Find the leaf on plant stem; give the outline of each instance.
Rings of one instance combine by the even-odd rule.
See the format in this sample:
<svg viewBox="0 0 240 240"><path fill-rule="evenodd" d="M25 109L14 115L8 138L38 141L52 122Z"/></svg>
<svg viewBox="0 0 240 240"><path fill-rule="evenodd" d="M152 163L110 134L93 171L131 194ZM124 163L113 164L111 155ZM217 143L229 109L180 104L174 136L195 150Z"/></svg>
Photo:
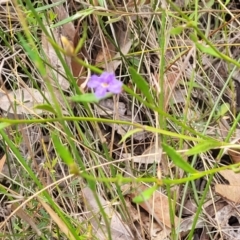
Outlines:
<svg viewBox="0 0 240 240"><path fill-rule="evenodd" d="M212 9L212 7L215 3L215 0L210 0L207 2L206 3L205 7L206 5L206 9ZM225 3L226 6L228 4L230 0L226 0Z"/></svg>
<svg viewBox="0 0 240 240"><path fill-rule="evenodd" d="M109 24L116 23L122 20L123 16L122 15L117 17L113 16L113 18L111 18L104 23Z"/></svg>
<svg viewBox="0 0 240 240"><path fill-rule="evenodd" d="M134 134L140 132L142 132L144 130L140 128L136 128L134 129L133 129L129 131L124 135L119 143L121 143L125 141L126 141L126 139L130 137Z"/></svg>
<svg viewBox="0 0 240 240"><path fill-rule="evenodd" d="M131 75L132 81L136 84L138 88L146 99L147 99L149 103L153 103L154 101L153 96L151 94L149 85L142 76L138 73L137 72L134 68L130 67L129 70L129 71Z"/></svg>
<svg viewBox="0 0 240 240"><path fill-rule="evenodd" d="M75 102L83 102L90 103L99 102L99 99L94 95L96 94L91 93L88 93L80 95L76 95L72 97L71 96L71 100Z"/></svg>
<svg viewBox="0 0 240 240"><path fill-rule="evenodd" d="M207 151L216 147L218 147L222 146L222 143L217 141L206 140L204 141L199 143L192 148L188 150L185 154L190 156L191 155L202 153Z"/></svg>
<svg viewBox="0 0 240 240"><path fill-rule="evenodd" d="M149 199L144 202L139 204L142 208L146 210L151 216L152 214L155 219L160 225L165 224L163 225L171 229L172 225L170 219L170 212L169 201L167 196L158 191L155 191L155 192ZM141 193L148 189L149 188L144 185L137 185L133 191L131 192L130 197L133 199ZM180 224L181 223L181 219L174 215L174 220L176 228L178 223Z"/></svg>
<svg viewBox="0 0 240 240"><path fill-rule="evenodd" d="M180 27L173 28L170 30L170 34L173 35L177 35L181 34L184 28L183 26L178 26Z"/></svg>
<svg viewBox="0 0 240 240"><path fill-rule="evenodd" d="M0 122L0 130L5 128L11 125L11 124L6 122L2 122L1 124Z"/></svg>
<svg viewBox="0 0 240 240"><path fill-rule="evenodd" d="M190 34L190 36L191 40L195 43L196 47L202 52L215 57L220 58L222 57L210 46L203 45L202 43L198 41L198 36L197 38L196 34Z"/></svg>
<svg viewBox="0 0 240 240"><path fill-rule="evenodd" d="M218 110L215 118L217 119L224 116L228 111L229 113L230 108L230 104L229 103L225 103L223 104L222 104Z"/></svg>
<svg viewBox="0 0 240 240"><path fill-rule="evenodd" d="M207 46L202 44L198 42L195 43L197 48L202 52L215 57L220 58L222 57L210 46Z"/></svg>
<svg viewBox="0 0 240 240"><path fill-rule="evenodd" d="M86 8L86 9L79 11L75 14L71 16L67 16L67 18L60 17L60 19L64 19L62 20L61 20L55 24L54 24L50 27L54 28L66 25L66 24L71 23L76 20L78 19L82 21L83 19L92 14L95 10L94 8Z"/></svg>
<svg viewBox="0 0 240 240"><path fill-rule="evenodd" d="M52 112L50 113L56 114L56 112L54 108L50 105L46 104L42 104L40 105L41 104L37 105L33 108L38 109L45 111Z"/></svg>
<svg viewBox="0 0 240 240"><path fill-rule="evenodd" d="M60 142L59 137L57 134L53 133L52 135L51 133L51 137L53 141L54 145L56 149L56 151L66 164L69 166L75 163L74 162L74 161L71 154L67 148Z"/></svg>
<svg viewBox="0 0 240 240"><path fill-rule="evenodd" d="M46 10L52 11L51 10L52 8L62 4L66 1L64 0L60 0L62 1L55 1L55 3L45 5L35 8L35 11L38 13L40 13ZM31 11L30 10L25 13L32 14L33 16L29 15L32 17L34 16ZM50 12L51 14L53 13L51 12ZM9 0L5 0L7 1Z"/></svg>
<svg viewBox="0 0 240 240"><path fill-rule="evenodd" d="M154 185L153 187L148 188L142 192L138 195L133 198L132 201L135 203L142 203L150 199L155 191L157 190L159 186L158 185Z"/></svg>
<svg viewBox="0 0 240 240"><path fill-rule="evenodd" d="M163 150L164 150L171 159L175 165L179 167L185 171L185 172L192 173L197 173L198 171L196 170L188 163L181 157L181 155L176 152L173 148L168 145L164 143L162 143Z"/></svg>

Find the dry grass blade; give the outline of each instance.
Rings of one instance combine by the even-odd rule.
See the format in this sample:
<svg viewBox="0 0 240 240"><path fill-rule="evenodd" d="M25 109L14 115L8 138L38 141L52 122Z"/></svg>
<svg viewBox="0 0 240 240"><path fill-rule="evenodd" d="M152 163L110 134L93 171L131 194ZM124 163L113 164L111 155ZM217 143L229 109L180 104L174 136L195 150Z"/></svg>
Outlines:
<svg viewBox="0 0 240 240"><path fill-rule="evenodd" d="M97 57L96 62L99 63L104 60L103 68L106 71L114 72L119 66L122 62L121 58L121 54L125 56L126 55L127 55L132 45L133 41L130 37L130 31L128 27L123 22L119 22L117 26L115 31L117 42L120 52L119 52L115 54L116 50L114 45L108 40L106 38L106 43L107 45L105 49L101 49Z"/></svg>
<svg viewBox="0 0 240 240"><path fill-rule="evenodd" d="M81 22L79 19L79 21L76 28L72 22L69 22L63 25L61 30L61 34L68 39L70 45L71 44L74 50L77 46L80 38L80 30ZM79 86L83 84L82 88L84 89L85 87L84 83L86 79L86 76L87 70L81 65L76 61L75 57L70 57L70 61L68 58L69 67L70 65L72 70L73 75L77 80L77 82ZM57 15L58 20L61 21L68 18L69 16L63 5L60 5L56 7L55 6L54 10ZM77 57L82 60L84 60L87 55L87 53L84 46L83 46L77 54ZM54 0L53 2L59 2L55 0Z"/></svg>
<svg viewBox="0 0 240 240"><path fill-rule="evenodd" d="M69 239L80 238L105 240L109 238L116 239L160 240L173 239L240 239L238 207L233 206L240 203L239 175L230 170L212 175L215 169L240 161L239 149L216 149L210 139L221 141L225 147L231 143L239 127L240 91L239 3L235 1L152 1L148 0L98 1L15 1L0 0L0 89L0 114L12 119L2 119L0 149L0 176L2 191L0 195L0 210L11 202L18 201L3 218L0 228L9 228L0 237L25 239L36 238L56 238ZM86 87L90 74L111 71L123 85L121 93L110 95L96 103L91 102L94 90ZM191 156L183 154L179 160L184 166L192 166L184 171L174 158L169 158L162 150L163 143L167 143L173 152L183 153L193 147ZM80 93L85 102L71 104L72 96ZM93 180L97 190L93 192L85 186ZM99 80L98 84L104 89L110 87L110 83ZM160 190L155 184L158 179L164 183L171 182L171 186L162 184ZM79 175L75 178L66 175L75 168ZM138 205L130 201L138 195L136 202L146 201ZM37 197L42 191L47 202ZM131 125L141 125L141 133ZM198 171L196 175L189 174L193 168ZM22 204L13 194L22 197ZM218 200L222 202L221 209L216 205ZM203 145L194 146L199 141L203 141ZM64 214L56 213L55 206ZM42 208L36 214L36 206ZM215 184L219 177L221 184ZM223 185L223 178L229 184ZM27 123L22 125L21 118ZM74 161L74 168L69 168ZM175 9L173 3L180 7ZM78 168L84 171L79 173Z"/></svg>
<svg viewBox="0 0 240 240"><path fill-rule="evenodd" d="M63 90L67 90L70 86L69 82L66 78L64 73L65 73L63 65L58 56L55 50L52 45L47 38L47 37L43 32L42 34L42 47L45 54L51 67L47 67L48 76L51 81L51 83L57 90L57 85L56 81L57 81ZM53 29L52 31L53 39L55 39L57 45L61 47L62 45L60 29ZM70 58L62 55L62 57L66 59L67 65L70 66ZM49 27L47 27L47 30L51 36L51 32Z"/></svg>
<svg viewBox="0 0 240 240"><path fill-rule="evenodd" d="M42 233L38 228L34 221L34 219L21 208L17 210L15 214L21 219L28 223L37 234L39 237L43 234ZM18 209L18 205L16 204L12 204L11 206L11 210L14 211L17 207Z"/></svg>
<svg viewBox="0 0 240 240"><path fill-rule="evenodd" d="M54 222L58 225L59 229L61 229L61 230L70 240L74 240L75 238L69 231L69 230L66 225L63 221L50 206L38 197L38 200L44 208L48 213Z"/></svg>

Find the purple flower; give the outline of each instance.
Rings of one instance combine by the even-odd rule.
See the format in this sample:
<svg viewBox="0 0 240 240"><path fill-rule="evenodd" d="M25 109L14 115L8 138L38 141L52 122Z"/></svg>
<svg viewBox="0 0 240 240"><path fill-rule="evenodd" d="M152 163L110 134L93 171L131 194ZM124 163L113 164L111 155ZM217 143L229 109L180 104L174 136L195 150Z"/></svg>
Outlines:
<svg viewBox="0 0 240 240"><path fill-rule="evenodd" d="M87 84L88 87L94 89L95 96L98 98L100 98L105 97L108 92L111 93L118 94L121 92L122 88L122 82L118 81L113 73L103 72L100 76L94 75L93 74Z"/></svg>

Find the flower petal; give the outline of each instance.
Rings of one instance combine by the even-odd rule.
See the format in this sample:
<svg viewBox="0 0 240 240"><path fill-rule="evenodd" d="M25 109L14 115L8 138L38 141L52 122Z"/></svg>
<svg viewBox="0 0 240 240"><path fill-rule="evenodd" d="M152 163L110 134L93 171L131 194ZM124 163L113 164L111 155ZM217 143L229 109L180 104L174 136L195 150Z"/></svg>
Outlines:
<svg viewBox="0 0 240 240"><path fill-rule="evenodd" d="M115 79L115 75L112 73L107 72L103 72L100 77L102 81L103 82L107 84L109 84Z"/></svg>
<svg viewBox="0 0 240 240"><path fill-rule="evenodd" d="M88 87L91 88L96 88L101 84L100 77L96 75L92 75L87 84Z"/></svg>
<svg viewBox="0 0 240 240"><path fill-rule="evenodd" d="M113 92L111 93L117 94L121 92L122 91L122 87L123 83L121 81L115 80L110 83L112 84L109 84L108 89L108 91Z"/></svg>
<svg viewBox="0 0 240 240"><path fill-rule="evenodd" d="M107 93L107 89L101 86L100 86L96 88L95 91L95 95L97 98L101 98L105 97L106 93Z"/></svg>

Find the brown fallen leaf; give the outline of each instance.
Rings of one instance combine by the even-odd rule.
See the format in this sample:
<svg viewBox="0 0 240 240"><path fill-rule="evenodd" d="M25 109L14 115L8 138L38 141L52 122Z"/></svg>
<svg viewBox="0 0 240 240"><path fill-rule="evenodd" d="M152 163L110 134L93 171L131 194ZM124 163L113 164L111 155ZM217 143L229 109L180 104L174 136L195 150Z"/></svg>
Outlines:
<svg viewBox="0 0 240 240"><path fill-rule="evenodd" d="M81 88L84 89L85 87L84 82L86 81L87 77L87 69L79 63L76 59L76 57L72 57L71 60L71 66L73 75L77 80L78 87L79 86L83 87ZM80 38L80 25L81 21L79 21L76 29L74 34L73 41L73 46L75 50L77 48ZM77 54L77 58L83 60L87 57L88 59L88 55L86 50L84 46L82 46L82 47Z"/></svg>
<svg viewBox="0 0 240 240"><path fill-rule="evenodd" d="M81 21L79 21L77 26L75 30L75 28L73 22L69 22L63 25L61 34L66 37L72 44L74 49L77 47L80 37L80 31ZM87 72L85 68L76 61L76 57L74 56L75 57L70 57L70 64L73 75L77 80L77 84L82 87L83 89L84 87L85 86L81 86L86 80L87 76ZM58 20L61 21L68 18L70 16L69 15L62 4L58 6L54 7L54 10L57 15ZM84 46L83 46L77 54L77 58L83 60L88 57L87 51L86 50ZM53 2L58 2L58 0L53 0Z"/></svg>
<svg viewBox="0 0 240 240"><path fill-rule="evenodd" d="M105 99L101 101L100 101L98 106L94 106L95 113L98 115L105 116L113 116L115 120L133 121L133 120L132 116L126 114L127 111L126 104L122 102L118 102L116 105L113 100L114 99ZM118 124L104 123L107 125L113 127L115 131L122 136L123 136L128 132L131 127L122 124ZM133 134L133 138L136 140L140 141L144 139L149 136L147 132L143 131L139 132L137 132ZM134 121L134 123L139 123L141 122L138 116L135 116Z"/></svg>
<svg viewBox="0 0 240 240"><path fill-rule="evenodd" d="M107 39L105 39L105 46L101 47L100 51L98 53L95 60L96 64L96 65L100 65L100 67L102 63L107 62L113 59L114 55L116 54L116 50L115 47L112 42Z"/></svg>
<svg viewBox="0 0 240 240"><path fill-rule="evenodd" d="M228 153L233 163L239 163L240 161L240 154L239 149L230 149L229 148Z"/></svg>
<svg viewBox="0 0 240 240"><path fill-rule="evenodd" d="M169 201L167 196L158 191L156 191L152 197L148 200L144 202L139 204L142 208L146 210L149 214L153 215L154 219L161 225L163 224L165 226L172 229L172 225L170 219L170 214ZM132 199L133 198L137 196L148 188L144 185L140 185L136 187L137 191L134 193L133 191L130 195ZM174 221L175 225L180 224L182 220L176 216L174 216Z"/></svg>
<svg viewBox="0 0 240 240"><path fill-rule="evenodd" d="M155 162L159 163L161 162L162 154L162 148L155 149L157 148L153 145L152 145L144 151L141 155L137 156L132 156L131 154L127 153L128 154L123 154L123 158L127 158L131 159L134 163L139 163L141 166L142 164L145 165L147 167L148 164L153 164Z"/></svg>
<svg viewBox="0 0 240 240"><path fill-rule="evenodd" d="M107 233L106 227L104 222L101 221L101 213L99 208L98 203L93 193L90 189L90 188L87 187L82 190L83 197L84 199L85 209L90 212L87 214L94 229L92 230L96 233L95 237L99 239L106 239ZM125 224L121 218L121 217L111 205L111 204L106 201L98 194L98 198L100 202L104 209L106 215L109 221L110 228L112 239L117 240L129 240L133 239L133 237L129 228L127 224Z"/></svg>
<svg viewBox="0 0 240 240"><path fill-rule="evenodd" d="M4 111L8 113L9 118L13 116L14 118L14 114L22 115L25 114L42 114L44 110L38 109L34 107L39 104L43 104L46 102L42 95L37 89L31 88L19 88L19 89L12 91L7 94L2 96L0 99L0 108ZM50 93L46 92L44 93L48 100L51 101L51 98Z"/></svg>
<svg viewBox="0 0 240 240"><path fill-rule="evenodd" d="M231 170L226 170L218 172L227 180L228 180L230 185L218 184L216 184L215 189L216 192L224 198L235 203L240 203L240 174L235 172Z"/></svg>
<svg viewBox="0 0 240 240"><path fill-rule="evenodd" d="M228 204L226 206L217 211L215 217L215 221L217 221L219 228L217 229L223 236L224 237L220 239L229 240L235 240L239 239L240 234L239 221L240 223L239 210L239 206L232 206ZM234 223L230 223L232 222L231 219L235 219Z"/></svg>
<svg viewBox="0 0 240 240"><path fill-rule="evenodd" d="M235 203L240 203L240 185L236 186L226 185L221 184L217 184L215 187L215 191L224 198Z"/></svg>
<svg viewBox="0 0 240 240"><path fill-rule="evenodd" d="M95 114L102 116L107 116L112 115L117 113L119 115L124 116L127 110L126 105L124 102L117 102L117 104L115 103L113 99L109 98L108 99L104 99L99 102L99 104L94 106L94 110Z"/></svg>
<svg viewBox="0 0 240 240"><path fill-rule="evenodd" d="M240 173L235 173L234 171L230 170L224 170L219 172L228 182L229 180L230 185L237 185L239 182L240 184L239 180L240 182Z"/></svg>
<svg viewBox="0 0 240 240"><path fill-rule="evenodd" d="M72 43L75 35L75 28L73 23L71 22L65 23L67 24L62 25L62 29L61 34L68 38ZM61 21L65 19L69 18L69 15L65 9L63 5L59 5L54 7L54 11L57 15L57 19L60 21ZM52 2L54 2L56 3L60 1L56 0L52 0Z"/></svg>
<svg viewBox="0 0 240 240"><path fill-rule="evenodd" d="M166 82L164 92L168 93L167 94L165 98L166 99L165 104L165 109L167 109L169 102L172 97L173 93L177 86L181 78L184 74L189 64L189 60L194 53L195 48L191 48L193 49L190 49L186 56L182 65L180 69L179 70L178 66L174 65L171 66L170 71L167 76L166 78L165 76ZM177 72L177 76L175 73ZM177 71L176 70L177 68Z"/></svg>
<svg viewBox="0 0 240 240"><path fill-rule="evenodd" d="M165 227L163 228L154 220L153 222L151 218L149 218L149 214L145 211L138 211L130 202L128 197L125 198L126 202L126 206L131 217L132 221L140 223L135 225L137 232L140 236L138 236L138 239L143 239L145 238L140 235L144 234L142 230L143 229L146 231L148 231L150 235L150 239L157 240L166 240L166 237L170 235L171 233L171 229ZM132 188L129 186L124 186L127 188Z"/></svg>
<svg viewBox="0 0 240 240"><path fill-rule="evenodd" d="M108 71L115 71L122 62L122 60L118 60L119 59L120 59L121 54L119 52L112 58L117 59L117 60L114 60L108 63L107 62L107 67L105 64L105 70ZM129 51L132 45L132 39L128 39L128 40L122 47L120 44L120 50L121 48L122 55L126 55Z"/></svg>
<svg viewBox="0 0 240 240"><path fill-rule="evenodd" d="M0 174L3 170L3 169L6 159L6 154L4 154L1 159L0 162Z"/></svg>
<svg viewBox="0 0 240 240"><path fill-rule="evenodd" d="M124 136L131 128L132 127L122 124L116 124L106 123L106 125L113 127L115 128L113 128L119 135ZM133 132L132 136L135 140L139 141L143 141L141 140L145 139L151 135L148 132L144 131L139 131L134 133ZM123 116L121 115L119 115L115 117L116 120L131 121L133 121L133 120L132 116L127 115ZM139 123L141 122L138 116L137 116L134 118L134 123Z"/></svg>
<svg viewBox="0 0 240 240"><path fill-rule="evenodd" d="M120 60L121 54L126 55L129 51L132 45L133 40L130 37L130 32L128 28L124 22L121 21L115 24L115 30L117 43L121 52L122 53L118 52L116 54L116 49L114 45L107 39L105 39L105 44L100 51L97 56L96 61L98 64L103 63L102 67L103 67L105 71L114 72L122 62L122 60Z"/></svg>

